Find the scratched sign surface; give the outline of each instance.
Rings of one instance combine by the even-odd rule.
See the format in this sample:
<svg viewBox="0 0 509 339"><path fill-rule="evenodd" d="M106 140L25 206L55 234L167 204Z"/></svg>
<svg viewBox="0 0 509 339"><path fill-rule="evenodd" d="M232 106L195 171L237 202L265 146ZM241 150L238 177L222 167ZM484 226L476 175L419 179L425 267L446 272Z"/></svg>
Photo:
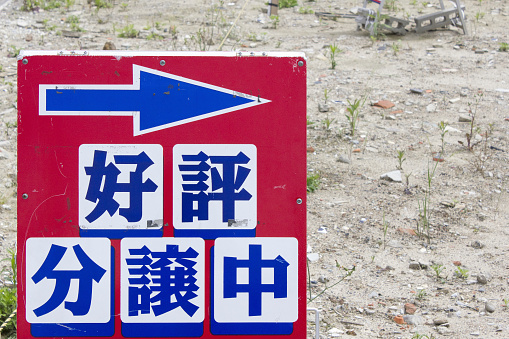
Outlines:
<svg viewBox="0 0 509 339"><path fill-rule="evenodd" d="M110 51L81 52L22 52L18 62L18 338L85 338L236 338L245 336L267 338L306 338L306 62L302 53L170 53Z"/></svg>

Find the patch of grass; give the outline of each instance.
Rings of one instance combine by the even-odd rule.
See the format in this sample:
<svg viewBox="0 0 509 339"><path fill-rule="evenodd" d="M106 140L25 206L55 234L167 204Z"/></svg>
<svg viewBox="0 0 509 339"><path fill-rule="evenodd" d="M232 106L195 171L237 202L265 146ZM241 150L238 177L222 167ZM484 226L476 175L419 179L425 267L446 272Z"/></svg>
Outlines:
<svg viewBox="0 0 509 339"><path fill-rule="evenodd" d="M321 181L320 174L317 173L317 174L308 175L307 178L307 192L313 193L314 192L319 188Z"/></svg>
<svg viewBox="0 0 509 339"><path fill-rule="evenodd" d="M43 1L39 0L24 0L22 5L21 10L26 11L32 11L39 7L44 7L43 4L44 4Z"/></svg>
<svg viewBox="0 0 509 339"><path fill-rule="evenodd" d="M296 7L298 4L297 0L280 0L279 3L279 8L287 8Z"/></svg>
<svg viewBox="0 0 509 339"><path fill-rule="evenodd" d="M94 0L95 5L98 9L103 8L112 8L113 6L113 5L110 1L106 0Z"/></svg>
<svg viewBox="0 0 509 339"><path fill-rule="evenodd" d="M79 19L77 16L73 15L72 15L68 17L67 17L65 21L66 23L70 24L71 29L74 31L80 32L85 31L79 25Z"/></svg>
<svg viewBox="0 0 509 339"><path fill-rule="evenodd" d="M372 22L370 26L366 25L366 29L370 32L370 36L372 43L373 43L379 40L384 40L386 39L386 35L382 32L382 29L387 28L387 25L383 23L387 17L387 15L382 15L381 13L377 12L376 14L370 15L370 18Z"/></svg>
<svg viewBox="0 0 509 339"><path fill-rule="evenodd" d="M125 38L135 38L139 35L139 31L134 28L134 24L128 24L121 29L119 34L118 37Z"/></svg>
<svg viewBox="0 0 509 339"><path fill-rule="evenodd" d="M10 265L2 271L3 280L8 280L12 285L12 287L8 286L4 286L0 288L0 324L2 325L1 334L1 338L16 338L16 320L15 311L17 307L17 283L16 279L17 275L16 254L14 250L8 250L10 257L3 260L9 261Z"/></svg>
<svg viewBox="0 0 509 339"><path fill-rule="evenodd" d="M499 51L503 52L507 52L509 49L509 44L505 42L501 42L499 46Z"/></svg>
<svg viewBox="0 0 509 339"><path fill-rule="evenodd" d="M65 8L69 11L72 6L74 6L75 2L75 0L65 0Z"/></svg>
<svg viewBox="0 0 509 339"><path fill-rule="evenodd" d="M165 38L161 35L153 32L151 33L147 36L147 40L162 40Z"/></svg>

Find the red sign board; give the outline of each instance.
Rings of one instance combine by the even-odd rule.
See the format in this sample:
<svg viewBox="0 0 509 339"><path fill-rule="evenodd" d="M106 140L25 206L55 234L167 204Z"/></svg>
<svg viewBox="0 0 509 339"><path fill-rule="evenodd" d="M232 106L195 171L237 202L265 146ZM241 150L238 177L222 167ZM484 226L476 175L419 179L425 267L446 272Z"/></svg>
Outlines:
<svg viewBox="0 0 509 339"><path fill-rule="evenodd" d="M228 338L252 335L265 338L306 338L306 61L301 53L169 53L112 51L80 52L24 52L18 61L18 337L204 338Z"/></svg>

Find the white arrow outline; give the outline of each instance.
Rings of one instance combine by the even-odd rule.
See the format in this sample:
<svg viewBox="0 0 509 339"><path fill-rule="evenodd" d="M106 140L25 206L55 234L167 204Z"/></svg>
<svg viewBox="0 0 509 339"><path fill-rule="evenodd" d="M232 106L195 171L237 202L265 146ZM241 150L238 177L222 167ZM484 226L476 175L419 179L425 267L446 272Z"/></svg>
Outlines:
<svg viewBox="0 0 509 339"><path fill-rule="evenodd" d="M172 74L133 64L133 85L70 85L54 84L50 85L44 84L39 84L39 116L133 116L133 130L134 136L140 135L196 121L262 104L272 101L232 90L201 82ZM46 111L46 92L48 89L81 90L140 90L140 73L141 71L202 87L220 92L242 97L254 101L240 105L181 120L140 131L140 111Z"/></svg>

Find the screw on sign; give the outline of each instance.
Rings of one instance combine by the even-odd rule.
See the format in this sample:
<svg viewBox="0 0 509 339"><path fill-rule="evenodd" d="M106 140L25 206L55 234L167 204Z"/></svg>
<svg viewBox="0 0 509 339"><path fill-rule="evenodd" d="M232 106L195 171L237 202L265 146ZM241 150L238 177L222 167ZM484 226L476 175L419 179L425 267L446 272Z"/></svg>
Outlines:
<svg viewBox="0 0 509 339"><path fill-rule="evenodd" d="M112 51L82 52L45 52L23 52L18 65L19 134L18 139L18 279L19 283L18 338L85 338L226 338L252 336L267 338L306 338L306 261L306 73L305 60L302 53L167 53Z"/></svg>

